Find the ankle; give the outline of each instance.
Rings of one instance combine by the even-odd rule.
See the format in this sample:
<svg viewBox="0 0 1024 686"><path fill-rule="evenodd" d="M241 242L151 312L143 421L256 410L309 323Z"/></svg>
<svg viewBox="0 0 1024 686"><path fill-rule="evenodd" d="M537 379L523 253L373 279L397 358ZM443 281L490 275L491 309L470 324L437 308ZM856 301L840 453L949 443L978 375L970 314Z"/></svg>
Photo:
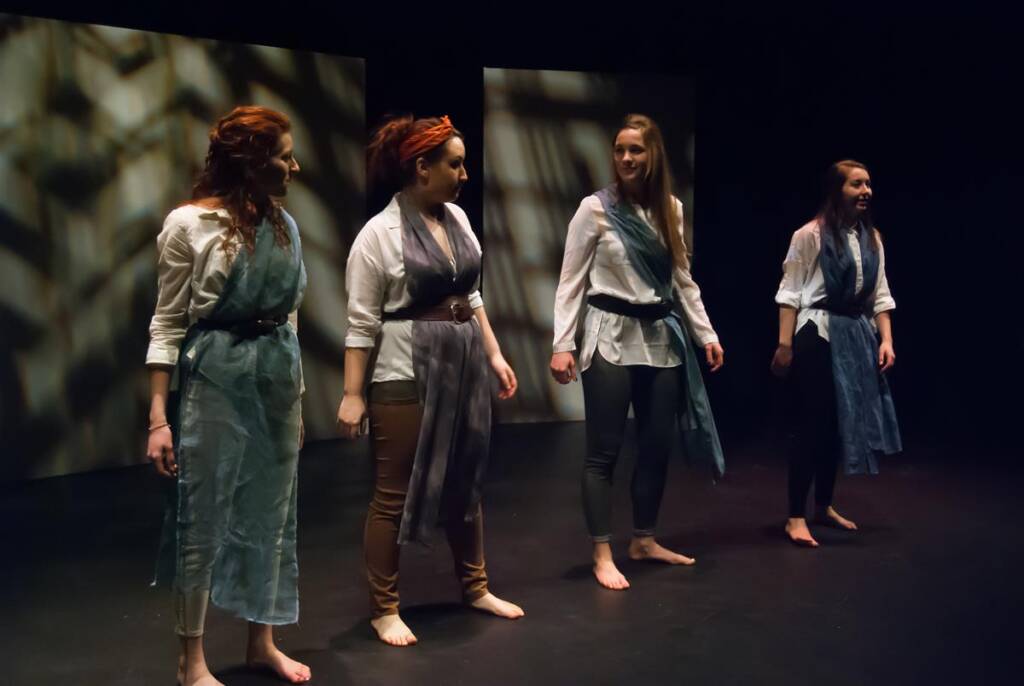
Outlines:
<svg viewBox="0 0 1024 686"><path fill-rule="evenodd" d="M613 557L610 544L606 542L599 542L594 543L593 552L593 560L596 564L613 562Z"/></svg>
<svg viewBox="0 0 1024 686"><path fill-rule="evenodd" d="M261 639L259 640L250 640L247 647L247 651L250 656L260 656L272 654L277 649L272 639L270 640Z"/></svg>

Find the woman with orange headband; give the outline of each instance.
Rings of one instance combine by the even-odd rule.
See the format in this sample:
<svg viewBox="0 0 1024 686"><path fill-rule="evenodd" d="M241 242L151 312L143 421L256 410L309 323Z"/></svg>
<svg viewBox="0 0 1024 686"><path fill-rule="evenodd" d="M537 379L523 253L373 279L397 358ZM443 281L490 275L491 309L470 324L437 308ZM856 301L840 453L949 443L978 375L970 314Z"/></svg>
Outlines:
<svg viewBox="0 0 1024 686"><path fill-rule="evenodd" d="M406 116L385 121L376 131L368 148L371 179L398 190L388 206L365 225L353 243L347 264L348 328L346 339L344 395L337 414L341 432L347 439L364 435L367 416L376 467L375 489L366 520L364 546L372 612L371 624L382 641L395 646L413 645L418 639L398 615L399 544L426 540L437 523L444 525L465 603L479 610L515 620L524 610L489 593L483 550L483 524L480 504L481 482L487 462L491 419L491 374L498 378L500 399L512 398L518 385L513 371L505 360L490 326L478 288L482 252L464 211L453 203L467 179L463 138L446 117L421 119ZM365 392L370 352L377 352Z"/></svg>

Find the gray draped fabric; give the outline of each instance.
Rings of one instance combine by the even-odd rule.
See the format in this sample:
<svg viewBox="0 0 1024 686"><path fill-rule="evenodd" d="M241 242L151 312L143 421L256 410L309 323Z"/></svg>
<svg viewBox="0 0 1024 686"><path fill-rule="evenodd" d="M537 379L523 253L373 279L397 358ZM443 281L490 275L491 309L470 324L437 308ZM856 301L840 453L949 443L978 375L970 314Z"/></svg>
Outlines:
<svg viewBox="0 0 1024 686"><path fill-rule="evenodd" d="M491 422L491 376L477 320L473 318L464 323L413 320L413 367L423 414L414 462L399 532L399 544L414 541L427 542L440 517L461 516L468 521L475 515L488 458ZM449 296L469 294L478 282L481 262L477 249L446 207L443 222L455 260L454 268L423 222L418 212L403 195L398 194L402 217L402 240L403 260L413 307L428 307L439 303Z"/></svg>

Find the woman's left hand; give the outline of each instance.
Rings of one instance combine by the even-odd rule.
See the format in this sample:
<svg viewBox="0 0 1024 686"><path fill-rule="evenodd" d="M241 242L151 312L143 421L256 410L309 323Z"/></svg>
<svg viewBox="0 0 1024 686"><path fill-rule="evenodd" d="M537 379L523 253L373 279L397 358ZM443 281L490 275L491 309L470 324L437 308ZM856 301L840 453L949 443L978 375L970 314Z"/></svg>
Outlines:
<svg viewBox="0 0 1024 686"><path fill-rule="evenodd" d="M724 351L721 345L717 342L711 342L704 346L706 353L706 360L711 372L715 372L723 366L724 362Z"/></svg>
<svg viewBox="0 0 1024 686"><path fill-rule="evenodd" d="M512 398L518 387L517 380L514 372L501 353L496 353L490 357L490 364L501 385L501 390L499 390L498 396L501 400Z"/></svg>
<svg viewBox="0 0 1024 686"><path fill-rule="evenodd" d="M885 372L893 367L895 360L895 354L893 348L893 343L884 341L879 345L879 356L878 360L880 367L880 372Z"/></svg>

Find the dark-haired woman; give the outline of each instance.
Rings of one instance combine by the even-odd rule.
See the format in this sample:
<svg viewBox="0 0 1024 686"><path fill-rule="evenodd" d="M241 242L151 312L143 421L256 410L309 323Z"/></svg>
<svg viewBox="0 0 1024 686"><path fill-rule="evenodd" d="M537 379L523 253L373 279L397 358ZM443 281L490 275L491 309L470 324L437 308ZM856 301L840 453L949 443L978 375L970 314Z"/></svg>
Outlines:
<svg viewBox="0 0 1024 686"><path fill-rule="evenodd" d="M817 521L845 530L856 530L856 523L837 513L832 501L840 461L848 474L877 473L877 453L898 453L902 445L885 373L895 362L890 312L895 308L885 273L885 257L880 235L870 219L871 178L864 164L848 159L833 164L826 173L823 203L817 217L794 233L783 267L784 273L775 301L779 304L779 343L771 364L774 373L783 377L791 372L797 403L795 437L789 461L789 516L785 529L793 544L818 547L806 523L805 510L810 485L814 482Z"/></svg>
<svg viewBox="0 0 1024 686"><path fill-rule="evenodd" d="M690 566L695 560L660 546L654 537L674 430L681 420L689 456L710 461L719 475L725 470L721 448L691 338L702 348L711 371L721 368L725 355L703 306L699 288L691 276L684 239L682 203L672 195L671 175L660 129L648 116L629 114L615 137L612 151L616 182L583 200L569 227L554 312L555 329L550 369L556 381L565 385L576 378L575 335L578 315L586 302L586 318L579 364L583 380L586 421L586 455L582 478L584 514L593 546L593 571L599 584L614 591L628 588L630 584L614 563L611 548L611 489L614 469L621 447L630 404L637 420L638 456L632 480L633 530L629 557Z"/></svg>
<svg viewBox="0 0 1024 686"><path fill-rule="evenodd" d="M365 525L365 555L372 611L371 623L381 640L396 647L414 644L417 638L399 616L398 574L400 544L425 540L438 523L444 524L464 602L476 609L513 619L523 616L522 609L490 594L485 566L480 492L489 449L492 375L500 382L499 398L512 398L517 386L515 375L503 356L487 318L478 287L482 251L463 210L453 204L466 180L464 139L447 118L398 117L377 128L369 147L370 178L400 191L356 236L347 262L348 328L346 339L344 396L337 412L341 432L350 439L361 435L368 415L376 469L375 488ZM365 390L370 354L376 347L376 358Z"/></svg>
<svg viewBox="0 0 1024 686"><path fill-rule="evenodd" d="M146 362L150 370L152 396L147 454L161 475L177 480L165 522L157 580L171 583L175 598L176 629L181 645L177 680L184 686L220 685L207 668L202 641L208 600L250 623L247 662L271 669L287 682L298 683L310 680L310 668L287 657L273 644L272 625L295 623L298 617L296 540L296 469L302 431L300 397L302 386L296 315L306 283L297 225L279 204L299 167L293 154L289 120L282 114L262 107L237 107L211 128L209 151L191 202L170 212L157 239L159 292ZM177 391L169 404L172 379Z"/></svg>

